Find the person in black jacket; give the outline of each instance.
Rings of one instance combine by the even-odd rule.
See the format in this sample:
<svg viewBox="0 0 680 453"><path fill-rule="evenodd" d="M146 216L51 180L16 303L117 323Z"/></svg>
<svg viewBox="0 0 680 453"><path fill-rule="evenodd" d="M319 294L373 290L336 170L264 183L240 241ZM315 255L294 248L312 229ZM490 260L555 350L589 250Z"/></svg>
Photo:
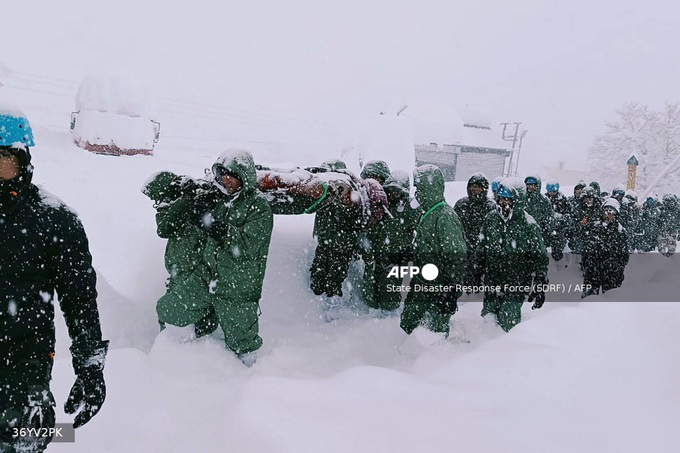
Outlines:
<svg viewBox="0 0 680 453"><path fill-rule="evenodd" d="M55 422L54 401L50 386L55 347L54 305L56 292L72 341L71 352L76 381L65 404L65 412L76 415L73 426L77 428L88 422L101 408L106 395L103 370L108 341L103 342L96 299L96 274L92 267L87 238L77 215L60 201L31 183L33 170L29 148L34 144L30 125L24 116L15 111L0 110L0 276L0 397L0 451L43 451L52 437L19 438L11 436L15 428L52 428Z"/></svg>
<svg viewBox="0 0 680 453"><path fill-rule="evenodd" d="M481 228L488 213L495 210L496 204L488 196L489 183L485 175L481 173L476 173L469 178L467 186L467 192L468 196L460 199L454 204L454 210L460 219L464 232L467 250L467 266L466 270L465 283L471 287L474 273L473 269L476 249Z"/></svg>
<svg viewBox="0 0 680 453"><path fill-rule="evenodd" d="M550 202L552 206L554 214L553 229L546 243L551 249L551 254L554 260L559 262L563 257L563 252L567 242L571 220L571 205L565 195L560 192L560 184L557 182L548 182L546 186L546 191L545 195Z"/></svg>
<svg viewBox="0 0 680 453"><path fill-rule="evenodd" d="M600 287L602 293L614 288L620 287L624 279L624 271L629 259L626 230L618 221L620 207L618 202L613 198L608 198L602 207L600 220L586 225L584 235L584 247L582 257L584 276L584 291L582 297L600 293Z"/></svg>

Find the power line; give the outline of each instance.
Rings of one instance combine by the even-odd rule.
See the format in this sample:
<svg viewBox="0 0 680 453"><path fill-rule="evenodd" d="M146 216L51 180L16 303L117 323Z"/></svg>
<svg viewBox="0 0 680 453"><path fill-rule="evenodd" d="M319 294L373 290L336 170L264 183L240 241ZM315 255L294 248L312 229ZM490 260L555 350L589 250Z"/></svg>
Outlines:
<svg viewBox="0 0 680 453"><path fill-rule="evenodd" d="M202 138L198 137L178 136L164 136L164 138L190 140L208 141L225 143L232 142L246 143L267 144L279 144L294 145L317 146L336 146L336 144L330 143L313 143L299 142L277 141L258 141L254 140L232 139L222 139Z"/></svg>
<svg viewBox="0 0 680 453"><path fill-rule="evenodd" d="M311 127L337 128L337 126L332 124L315 121L305 120L264 113L260 113L243 110L226 108L221 106L161 96L155 98L162 101L177 103L186 108L189 106L196 106L192 108L217 110L229 115L247 119L265 122L275 120L307 125ZM7 77L31 83L37 83L69 90L76 90L80 84L75 81L32 73L20 71L12 71ZM49 81L49 82L28 79L24 77L16 77L15 74L42 79ZM249 115L257 118L250 118L242 115ZM49 93L53 95L58 93ZM265 119L270 118L271 120Z"/></svg>
<svg viewBox="0 0 680 453"><path fill-rule="evenodd" d="M9 77L16 80L18 80L23 81L28 83L32 83L51 86L59 88L62 88L73 91L77 91L77 87L73 87L57 83L46 82L42 81L29 79L20 77Z"/></svg>
<svg viewBox="0 0 680 453"><path fill-rule="evenodd" d="M182 116L206 118L211 120L222 121L226 121L261 127L268 127L285 128L299 131L307 133L312 132L318 132L323 131L320 129L312 129L297 125L293 125L281 123L270 120L263 120L232 115L222 113L220 114L212 114L199 109L197 112L193 112L170 110L163 108L157 108L156 111Z"/></svg>
<svg viewBox="0 0 680 453"><path fill-rule="evenodd" d="M35 92L54 95L58 96L67 97L72 99L74 95L69 95L61 93L57 93L49 91L30 88L13 85L5 84L6 87Z"/></svg>
<svg viewBox="0 0 680 453"><path fill-rule="evenodd" d="M235 109L228 109L223 107L191 101L186 101L165 97L158 97L158 99L184 104L194 105L206 108L224 111L225 113L235 112L238 114L253 115L263 117L267 117L279 120L298 123L306 124L319 125L325 127L337 128L336 125L314 121L304 120L263 113L258 113Z"/></svg>
<svg viewBox="0 0 680 453"><path fill-rule="evenodd" d="M79 83L74 81L63 79L47 76L36 74L26 72L16 71L11 71L10 75L11 74L19 74L34 77L41 78L49 80L64 82L66 83L75 85L76 87L80 84Z"/></svg>
<svg viewBox="0 0 680 453"><path fill-rule="evenodd" d="M157 97L161 101L166 103L166 108L157 108L158 111L173 115L203 118L216 121L226 121L258 127L269 127L286 128L306 132L314 130L321 131L325 128L338 128L333 125L324 123L308 121L268 114L257 113L233 109L191 101L187 101L166 97ZM79 83L74 81L20 71L14 71L7 77L16 81L32 84L37 84L67 90L72 92L78 89ZM266 140L246 140L237 138L221 139L172 135L163 135L168 139L203 141L221 143L236 142L234 143L274 144L304 146L338 146L333 143L315 143ZM13 84L5 84L5 87L74 99L75 93L70 94L25 86L21 86ZM45 124L46 127L61 128L58 126ZM34 77L42 80L33 80L27 77ZM19 77L15 75L21 75L25 77ZM171 109L182 109L177 111Z"/></svg>

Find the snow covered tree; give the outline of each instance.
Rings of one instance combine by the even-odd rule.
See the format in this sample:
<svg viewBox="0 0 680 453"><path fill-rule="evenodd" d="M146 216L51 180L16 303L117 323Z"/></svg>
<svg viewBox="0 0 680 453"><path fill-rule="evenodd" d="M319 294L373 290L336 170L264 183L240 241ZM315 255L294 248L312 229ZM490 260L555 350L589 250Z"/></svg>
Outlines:
<svg viewBox="0 0 680 453"><path fill-rule="evenodd" d="M635 103L627 103L615 112L619 116L616 121L606 123L606 133L595 138L593 145L588 151L589 176L594 180L599 181L603 190L610 191L613 186L626 181L627 169L626 162L631 155L636 155L641 164L638 170L639 176L644 172L640 171L646 161L650 151L655 146L651 142L654 132L657 115L646 106ZM642 180L638 180L638 184L643 184Z"/></svg>
<svg viewBox="0 0 680 453"><path fill-rule="evenodd" d="M671 103L667 102L658 114L658 120L655 125L655 132L654 136L656 153L653 160L645 168L646 172L645 179L647 183L652 182L655 177L661 173L664 169L680 152L680 105L677 103ZM656 186L655 191L659 193L665 193L672 192L677 193L680 188L680 172L676 171L672 171Z"/></svg>
<svg viewBox="0 0 680 453"><path fill-rule="evenodd" d="M615 121L606 123L606 132L596 138L588 153L589 174L592 179L600 182L603 190L610 191L615 184L625 182L627 173L626 161L634 154L640 162L637 172L637 188L645 188L680 152L680 107L678 103L666 102L661 111L655 111L644 105L637 103L627 103L615 112L618 117ZM671 174L655 188L660 193L680 191L680 174Z"/></svg>

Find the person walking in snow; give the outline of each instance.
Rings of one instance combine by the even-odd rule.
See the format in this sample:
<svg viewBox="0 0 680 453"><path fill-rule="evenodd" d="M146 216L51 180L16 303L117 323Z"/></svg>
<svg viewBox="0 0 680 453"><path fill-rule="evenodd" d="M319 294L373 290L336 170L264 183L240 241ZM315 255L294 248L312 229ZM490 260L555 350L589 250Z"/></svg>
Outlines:
<svg viewBox="0 0 680 453"><path fill-rule="evenodd" d="M551 248L551 254L554 260L558 261L563 258L563 252L567 242L568 230L571 219L571 206L566 197L560 191L560 186L558 182L550 182L546 184L546 191L545 195L550 202L554 212L553 223L553 229L545 245Z"/></svg>
<svg viewBox="0 0 680 453"><path fill-rule="evenodd" d="M0 109L0 274L0 414L0 452L42 452L52 437L15 438L12 429L30 428L46 430L55 426L54 397L50 388L55 349L54 303L57 294L72 343L70 349L76 379L64 407L66 413L75 414L74 429L84 425L101 409L106 393L103 371L108 342L102 338L97 302L96 274L92 266L87 237L78 216L60 200L32 183L33 169L30 150L34 143L31 127L25 116L18 109Z"/></svg>
<svg viewBox="0 0 680 453"><path fill-rule="evenodd" d="M312 292L316 295L324 295L330 298L343 296L342 286L348 274L349 267L354 256L358 254L358 240L363 221L360 204L351 201L351 191L346 191L346 199L331 203L325 204L315 211L315 218L313 234L317 241L314 257L310 270L310 285ZM338 160L326 163L327 171L348 175L345 163Z"/></svg>
<svg viewBox="0 0 680 453"><path fill-rule="evenodd" d="M401 305L401 292L388 291L388 285L402 285L402 279L388 276L393 266L406 266L413 258L413 238L417 222L421 214L420 208L411 207L409 174L399 171L395 171L387 179L383 187L387 197L389 214L368 231L369 249L363 252L365 264L363 293L365 303L371 308L380 310L384 313L394 312Z"/></svg>
<svg viewBox="0 0 680 453"><path fill-rule="evenodd" d="M574 253L581 254L584 248L585 236L586 231L589 224L599 220L601 215L601 208L602 204L594 189L588 186L583 189L580 196L579 203L574 210L572 216L572 228L571 226L572 235L569 246Z"/></svg>
<svg viewBox="0 0 680 453"><path fill-rule="evenodd" d="M550 201L541 192L542 181L540 177L536 175L531 175L526 177L524 181L526 190L526 212L530 214L536 221L540 227L545 246L551 246L551 236L554 229L553 225L554 217L553 209Z"/></svg>
<svg viewBox="0 0 680 453"><path fill-rule="evenodd" d="M467 197L463 197L455 203L454 210L458 216L464 229L467 252L466 284L472 284L473 274L474 256L479 238L479 234L485 218L487 214L495 209L495 203L488 196L489 183L485 175L481 173L476 173L469 178L467 185Z"/></svg>
<svg viewBox="0 0 680 453"><path fill-rule="evenodd" d="M609 197L602 206L600 219L585 226L585 234L584 249L582 255L582 263L584 274L584 291L582 297L603 293L611 289L620 287L624 279L624 271L629 259L627 236L626 230L618 221L620 206L617 200Z"/></svg>
<svg viewBox="0 0 680 453"><path fill-rule="evenodd" d="M650 252L656 250L658 243L658 239L660 230L661 204L655 194L648 196L641 209L641 234L638 246L641 252Z"/></svg>
<svg viewBox="0 0 680 453"><path fill-rule="evenodd" d="M460 221L453 208L446 203L444 195L444 177L440 169L433 165L418 166L414 171L415 198L419 203L423 213L417 223L414 241L414 265L421 269L427 264L434 264L438 270L438 276L433 280L426 280L422 274L415 275L411 282L411 288L405 301L400 326L409 335L420 325L434 332L438 332L448 336L450 319L457 309L457 302L460 292L455 290L455 285L463 283L466 265L466 248L463 229ZM432 292L415 291L416 286L436 286L444 290Z"/></svg>
<svg viewBox="0 0 680 453"><path fill-rule="evenodd" d="M586 186L585 182L582 180L574 186L572 197L571 195L567 200L570 205L572 213L580 203L580 197L583 190Z"/></svg>
<svg viewBox="0 0 680 453"><path fill-rule="evenodd" d="M593 187L596 198L598 198L602 203L604 200L602 194L601 187L598 181L591 181L589 185L592 189Z"/></svg>
<svg viewBox="0 0 680 453"><path fill-rule="evenodd" d="M497 324L507 332L521 321L521 308L525 297L534 302L533 309L541 308L545 300L545 294L540 285L547 283L547 273L548 259L539 225L525 209L523 188L502 184L497 193L498 201L495 211L488 214L481 229L475 262L475 284L498 288L485 292L481 316L494 315Z"/></svg>
<svg viewBox="0 0 680 453"><path fill-rule="evenodd" d="M273 214L267 201L256 187L256 172L252 154L243 150L229 150L220 156L212 167L212 180L198 184L165 172L156 175L144 188L144 193L156 202L158 234L168 239L165 257L166 267L170 274L166 294L159 299L156 307L159 323L180 326L194 325L197 337L211 333L219 326L223 329L226 348L234 352L247 367L253 364L262 342L259 332L258 311L273 226Z"/></svg>
<svg viewBox="0 0 680 453"><path fill-rule="evenodd" d="M390 263L391 259L388 256L388 249L385 242L390 240L386 237L388 219L384 217L379 222L375 222L369 226L365 225L358 233L357 242L357 251L364 263L364 269L362 293L364 301L370 308L381 310L387 312L397 309L400 303L399 293L389 294L385 290L388 283L387 271L394 265L400 265L400 263ZM383 161L376 160L368 162L364 165L360 174L361 179L365 181L372 180L383 187L391 176L388 164ZM408 187L410 187L407 175L406 182ZM389 202L385 209L389 210ZM395 280L395 284L401 284ZM390 267L385 271L386 266Z"/></svg>
<svg viewBox="0 0 680 453"><path fill-rule="evenodd" d="M670 256L674 254L676 248L677 238L680 231L680 200L676 194L664 194L662 198L659 226L658 251L665 256Z"/></svg>
<svg viewBox="0 0 680 453"><path fill-rule="evenodd" d="M642 235L642 223L641 225L642 215L641 208L638 202L638 193L632 190L627 190L621 203L620 204L620 211L619 215L621 224L626 231L628 240L628 249L629 253L632 253L639 248L639 242Z"/></svg>

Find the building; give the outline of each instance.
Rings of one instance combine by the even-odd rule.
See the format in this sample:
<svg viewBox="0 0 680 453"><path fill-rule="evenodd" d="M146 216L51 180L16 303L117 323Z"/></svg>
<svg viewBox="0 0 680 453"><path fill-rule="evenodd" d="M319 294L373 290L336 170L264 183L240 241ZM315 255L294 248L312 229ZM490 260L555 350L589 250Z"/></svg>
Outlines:
<svg viewBox="0 0 680 453"><path fill-rule="evenodd" d="M440 140L444 140L441 145L432 141L427 144L415 143L415 157L417 165L428 164L435 164L442 170L446 181L467 181L472 174L482 172L491 180L497 176L505 176L509 170L511 151L506 147L511 143L502 140L502 132L499 126L494 130L489 120L476 113L468 111L462 111L450 122L446 123L446 129L432 130L429 122L419 122L420 135L426 134L431 137L438 136Z"/></svg>
<svg viewBox="0 0 680 453"><path fill-rule="evenodd" d="M438 146L435 142L428 145L415 145L416 165L431 164L437 165L443 172L445 181L467 181L472 174L481 172L491 179L500 176L505 175L508 158L511 154L510 150L505 149L458 145L446 145Z"/></svg>

